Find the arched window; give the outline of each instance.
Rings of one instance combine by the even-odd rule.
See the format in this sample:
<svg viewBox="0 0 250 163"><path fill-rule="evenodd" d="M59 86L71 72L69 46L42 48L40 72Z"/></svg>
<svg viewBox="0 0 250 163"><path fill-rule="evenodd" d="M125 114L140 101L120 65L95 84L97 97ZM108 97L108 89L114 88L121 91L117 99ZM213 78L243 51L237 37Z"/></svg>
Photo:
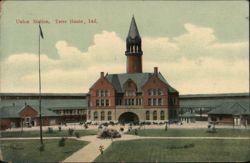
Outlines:
<svg viewBox="0 0 250 163"><path fill-rule="evenodd" d="M112 112L110 110L108 113L108 120L112 120Z"/></svg>
<svg viewBox="0 0 250 163"><path fill-rule="evenodd" d="M96 110L94 113L94 119L95 121L98 120L98 112Z"/></svg>
<svg viewBox="0 0 250 163"><path fill-rule="evenodd" d="M101 113L101 120L103 121L105 118L105 112L103 110Z"/></svg>
<svg viewBox="0 0 250 163"><path fill-rule="evenodd" d="M146 120L150 120L150 112L148 111L146 111Z"/></svg>
<svg viewBox="0 0 250 163"><path fill-rule="evenodd" d="M153 114L153 120L157 120L157 111L154 111Z"/></svg>
<svg viewBox="0 0 250 163"><path fill-rule="evenodd" d="M165 119L164 111L161 111L160 114L160 119L163 120Z"/></svg>

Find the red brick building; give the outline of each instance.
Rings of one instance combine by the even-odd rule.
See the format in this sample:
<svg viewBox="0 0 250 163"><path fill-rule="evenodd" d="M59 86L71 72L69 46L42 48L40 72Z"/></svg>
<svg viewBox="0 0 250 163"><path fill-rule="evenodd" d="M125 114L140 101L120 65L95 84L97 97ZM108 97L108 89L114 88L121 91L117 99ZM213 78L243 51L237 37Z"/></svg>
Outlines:
<svg viewBox="0 0 250 163"><path fill-rule="evenodd" d="M1 131L3 129L21 127L27 127L38 126L40 123L39 116L39 112L38 108L33 106L27 105L26 105L22 107L18 106L10 106L2 107L0 110L0 127ZM48 126L58 124L59 119L57 114L47 109L42 108L42 123L44 126Z"/></svg>
<svg viewBox="0 0 250 163"><path fill-rule="evenodd" d="M127 57L127 73L115 74L108 74L104 75L104 71L100 73L100 77L92 86L89 91L89 104L88 119L92 121L111 121L128 122L151 121L164 121L176 118L176 113L179 106L179 92L169 85L167 81L159 71L157 67L154 68L153 72L142 72L142 58L143 54L142 47L142 41L134 18L133 16L128 35L126 39L126 49L125 54Z"/></svg>

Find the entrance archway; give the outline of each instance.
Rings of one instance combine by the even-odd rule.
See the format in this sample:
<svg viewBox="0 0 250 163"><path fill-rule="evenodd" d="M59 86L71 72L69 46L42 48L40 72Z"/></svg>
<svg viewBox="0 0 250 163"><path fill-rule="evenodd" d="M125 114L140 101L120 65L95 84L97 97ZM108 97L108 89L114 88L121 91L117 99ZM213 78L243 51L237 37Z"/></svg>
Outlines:
<svg viewBox="0 0 250 163"><path fill-rule="evenodd" d="M131 112L126 112L122 114L121 114L118 120L120 123L139 123L139 118L135 113Z"/></svg>

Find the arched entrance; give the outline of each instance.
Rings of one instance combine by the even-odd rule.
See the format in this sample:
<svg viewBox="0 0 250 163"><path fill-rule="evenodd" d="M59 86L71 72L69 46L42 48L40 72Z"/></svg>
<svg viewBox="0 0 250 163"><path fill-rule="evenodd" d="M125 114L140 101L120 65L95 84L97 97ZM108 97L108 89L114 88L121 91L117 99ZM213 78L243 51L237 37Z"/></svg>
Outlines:
<svg viewBox="0 0 250 163"><path fill-rule="evenodd" d="M118 120L120 123L138 123L139 122L139 118L135 113L131 112L124 112L126 113L121 114Z"/></svg>

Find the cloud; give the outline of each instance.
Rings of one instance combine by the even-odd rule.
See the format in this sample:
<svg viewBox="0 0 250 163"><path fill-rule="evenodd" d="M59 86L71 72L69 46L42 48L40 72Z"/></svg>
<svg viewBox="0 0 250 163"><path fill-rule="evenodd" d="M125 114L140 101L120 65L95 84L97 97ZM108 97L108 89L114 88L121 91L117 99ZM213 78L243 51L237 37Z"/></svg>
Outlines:
<svg viewBox="0 0 250 163"><path fill-rule="evenodd" d="M153 72L153 67L158 66L161 73L166 77L170 84L178 90L181 94L194 93L239 92L248 92L248 47L248 41L228 42L220 42L216 36L213 29L186 23L184 26L186 32L178 36L172 38L162 37L146 37L142 38L142 47L144 52L143 59L143 67L145 72ZM114 32L103 31L94 35L93 40L93 44L88 47L86 51L82 51L73 45L71 45L65 40L60 40L55 43L55 47L59 57L56 59L49 58L49 54L41 54L43 92L88 92L89 87L98 79L100 71L111 73L124 73L126 69L126 56L124 55L125 45L125 41ZM38 75L38 54L24 53L13 54L1 62L1 92L33 92L37 91Z"/></svg>

